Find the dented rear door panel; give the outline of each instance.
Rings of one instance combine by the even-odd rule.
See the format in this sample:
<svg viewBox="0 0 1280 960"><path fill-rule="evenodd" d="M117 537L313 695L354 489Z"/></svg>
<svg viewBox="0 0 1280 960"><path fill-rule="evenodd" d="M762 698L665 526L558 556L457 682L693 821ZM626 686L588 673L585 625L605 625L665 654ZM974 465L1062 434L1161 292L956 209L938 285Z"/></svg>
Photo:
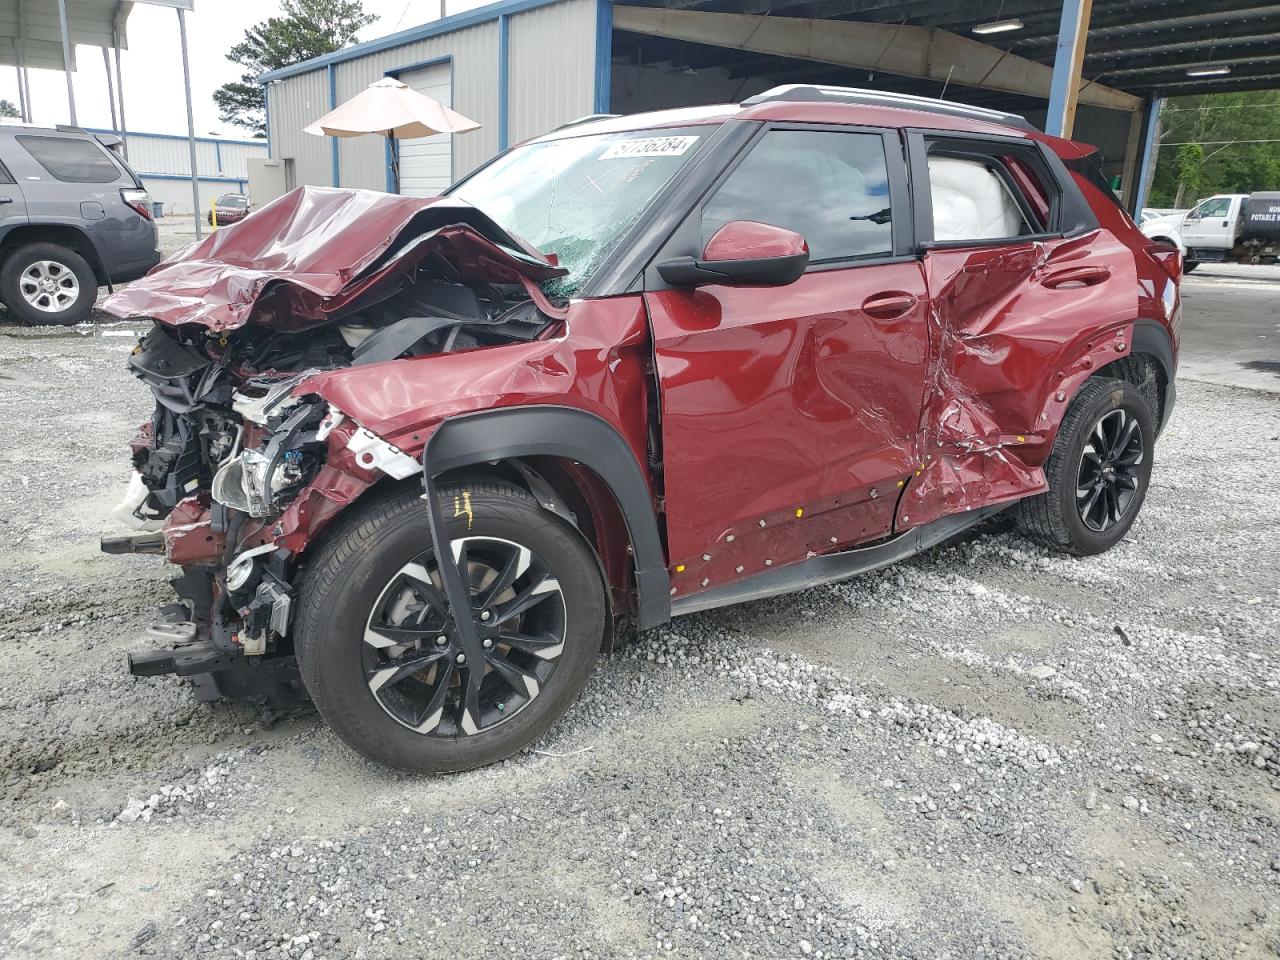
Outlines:
<svg viewBox="0 0 1280 960"><path fill-rule="evenodd" d="M1139 285L1132 253L1107 230L1095 230L1073 238L1030 239L979 247L931 248L922 260L930 294L930 369L920 425L917 472L899 506L896 529L917 527L945 515L1021 498L1046 489L1042 468L1073 392L1091 371L1128 353L1131 324L1138 314Z"/></svg>

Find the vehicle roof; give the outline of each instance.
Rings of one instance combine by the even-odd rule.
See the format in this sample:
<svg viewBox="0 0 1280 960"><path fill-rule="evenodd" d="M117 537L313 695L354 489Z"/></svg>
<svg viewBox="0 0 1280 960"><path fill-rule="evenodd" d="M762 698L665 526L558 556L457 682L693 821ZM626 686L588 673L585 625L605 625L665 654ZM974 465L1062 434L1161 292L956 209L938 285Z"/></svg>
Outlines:
<svg viewBox="0 0 1280 960"><path fill-rule="evenodd" d="M975 118L942 114L896 105L876 105L787 99L745 104L728 104L672 109L592 120L562 127L530 142L538 142L593 135L687 126L720 124L731 120L789 122L896 128L913 128L1016 138L1045 142L1061 156L1068 159L1085 156L1095 151L1091 146L1002 123Z"/></svg>

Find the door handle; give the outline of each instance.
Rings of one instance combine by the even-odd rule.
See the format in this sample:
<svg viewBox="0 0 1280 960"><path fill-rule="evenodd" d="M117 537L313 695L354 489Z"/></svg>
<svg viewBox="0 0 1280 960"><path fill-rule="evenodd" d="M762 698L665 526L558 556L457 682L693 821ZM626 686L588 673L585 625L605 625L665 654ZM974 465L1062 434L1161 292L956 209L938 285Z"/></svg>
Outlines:
<svg viewBox="0 0 1280 960"><path fill-rule="evenodd" d="M13 198L8 196L0 196L0 204L8 204L14 202Z"/></svg>
<svg viewBox="0 0 1280 960"><path fill-rule="evenodd" d="M887 321L899 319L912 310L918 302L917 297L909 293L898 291L893 291L873 295L864 301L861 308L864 313L873 319Z"/></svg>
<svg viewBox="0 0 1280 960"><path fill-rule="evenodd" d="M1042 285L1051 289L1089 287L1103 282L1110 278L1110 269L1102 266L1084 266L1064 269L1049 274L1041 280Z"/></svg>

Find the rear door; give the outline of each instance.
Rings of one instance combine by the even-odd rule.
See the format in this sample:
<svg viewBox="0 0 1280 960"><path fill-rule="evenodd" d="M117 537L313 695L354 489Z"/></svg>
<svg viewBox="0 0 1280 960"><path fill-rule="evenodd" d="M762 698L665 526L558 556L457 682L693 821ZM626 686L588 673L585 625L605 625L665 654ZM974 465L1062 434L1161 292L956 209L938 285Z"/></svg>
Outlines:
<svg viewBox="0 0 1280 960"><path fill-rule="evenodd" d="M728 220L752 220L791 229L805 236L812 256L807 274L784 288L703 287L695 290L668 288L651 268L645 282L659 377L668 546L679 596L889 533L899 484L914 468L914 449L927 361L927 294L920 263L909 254L910 218L902 147L898 133L874 129L776 125L761 131L676 232L658 258L699 255L709 237Z"/></svg>
<svg viewBox="0 0 1280 960"><path fill-rule="evenodd" d="M26 202L20 185L4 163L0 161L0 239L16 226L25 225L28 221Z"/></svg>
<svg viewBox="0 0 1280 960"><path fill-rule="evenodd" d="M915 223L921 239L934 326L928 384L920 430L921 473L911 481L898 509L897 529L917 527L945 515L1021 498L1045 488L1042 467L1060 411L1054 407L1054 384L1070 372L1063 358L1077 358L1108 324L1121 328L1137 315L1138 284L1132 251L1100 225L1060 160L1034 142L1022 139L914 133L910 135Z"/></svg>

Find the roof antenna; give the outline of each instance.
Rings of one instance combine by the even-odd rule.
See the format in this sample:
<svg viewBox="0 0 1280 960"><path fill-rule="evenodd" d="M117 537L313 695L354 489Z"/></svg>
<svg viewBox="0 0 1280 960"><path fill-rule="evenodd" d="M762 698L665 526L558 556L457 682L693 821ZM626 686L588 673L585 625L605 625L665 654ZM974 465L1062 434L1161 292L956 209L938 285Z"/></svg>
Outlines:
<svg viewBox="0 0 1280 960"><path fill-rule="evenodd" d="M950 66L947 76L946 76L942 90L939 96L939 99L945 99L947 89L952 73L954 70L954 64Z"/></svg>

